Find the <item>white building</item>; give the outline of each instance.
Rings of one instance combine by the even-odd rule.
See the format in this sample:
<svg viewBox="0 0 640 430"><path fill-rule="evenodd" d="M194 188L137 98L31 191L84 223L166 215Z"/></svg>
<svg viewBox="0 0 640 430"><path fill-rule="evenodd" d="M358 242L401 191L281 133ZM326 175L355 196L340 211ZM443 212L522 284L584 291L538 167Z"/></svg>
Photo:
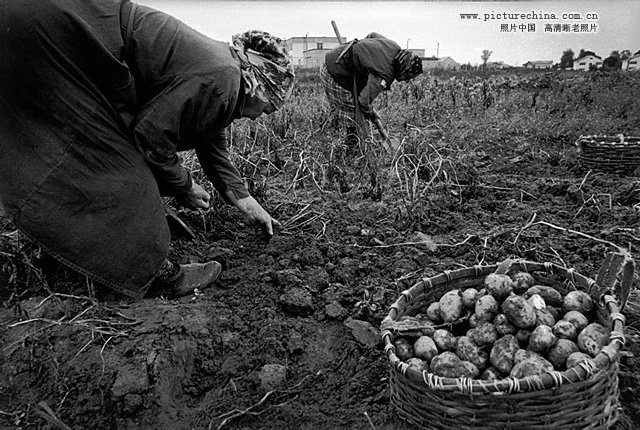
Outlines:
<svg viewBox="0 0 640 430"><path fill-rule="evenodd" d="M330 49L308 49L303 54L303 60L302 67L309 68L320 68L323 63L324 63L326 54L332 50Z"/></svg>
<svg viewBox="0 0 640 430"><path fill-rule="evenodd" d="M589 71L592 66L597 68L601 68L603 62L600 56L594 55L588 55L575 59L573 62L573 70Z"/></svg>
<svg viewBox="0 0 640 430"><path fill-rule="evenodd" d="M322 50L326 52L340 45L338 42L337 37L305 36L300 37L294 37L284 40L284 46L288 54L290 55L293 66L300 67L314 67L304 64L305 52L312 50ZM346 43L346 38L342 37L342 43Z"/></svg>
<svg viewBox="0 0 640 430"><path fill-rule="evenodd" d="M443 69L456 70L460 68L460 64L458 63L450 57L446 57L438 58L433 57L423 58L422 59L423 70L434 69Z"/></svg>
<svg viewBox="0 0 640 430"><path fill-rule="evenodd" d="M551 60L538 60L534 61L529 61L523 64L523 67L527 68L536 69L549 69L553 67L553 61Z"/></svg>
<svg viewBox="0 0 640 430"><path fill-rule="evenodd" d="M622 70L627 71L636 71L640 70L640 51L622 62Z"/></svg>

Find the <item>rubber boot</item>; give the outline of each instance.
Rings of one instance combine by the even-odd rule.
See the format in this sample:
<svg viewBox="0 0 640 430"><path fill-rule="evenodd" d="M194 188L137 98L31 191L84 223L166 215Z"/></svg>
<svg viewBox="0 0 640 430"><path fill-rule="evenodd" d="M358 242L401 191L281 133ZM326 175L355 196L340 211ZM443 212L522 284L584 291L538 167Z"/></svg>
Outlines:
<svg viewBox="0 0 640 430"><path fill-rule="evenodd" d="M213 260L206 263L193 263L182 265L166 262L161 269L148 295L153 296L164 296L168 298L174 298L186 296L192 294L196 288L201 290L211 285L218 277L221 272L221 264Z"/></svg>

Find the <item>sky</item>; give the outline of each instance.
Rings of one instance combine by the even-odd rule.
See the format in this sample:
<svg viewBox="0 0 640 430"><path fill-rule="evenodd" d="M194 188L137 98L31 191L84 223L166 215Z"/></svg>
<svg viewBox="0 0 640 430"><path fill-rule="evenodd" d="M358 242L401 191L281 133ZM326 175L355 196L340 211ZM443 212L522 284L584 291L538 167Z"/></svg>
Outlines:
<svg viewBox="0 0 640 430"><path fill-rule="evenodd" d="M558 63L565 49L572 49L576 55L583 49L592 51L604 59L613 51L629 50L634 53L640 50L640 0L595 1L563 0L486 2L482 1L434 1L420 2L376 1L343 1L339 2L319 1L304 2L292 1L219 1L197 0L133 0L138 3L169 13L212 39L230 42L231 35L252 29L264 30L283 39L306 36L335 36L330 21L335 20L342 36L347 39L362 38L371 31L375 31L397 42L400 46L425 50L425 56L448 56L462 64L480 64L483 50L493 51L489 61L502 61L515 67L534 60L551 60ZM477 14L477 19L462 18L460 14Z"/></svg>

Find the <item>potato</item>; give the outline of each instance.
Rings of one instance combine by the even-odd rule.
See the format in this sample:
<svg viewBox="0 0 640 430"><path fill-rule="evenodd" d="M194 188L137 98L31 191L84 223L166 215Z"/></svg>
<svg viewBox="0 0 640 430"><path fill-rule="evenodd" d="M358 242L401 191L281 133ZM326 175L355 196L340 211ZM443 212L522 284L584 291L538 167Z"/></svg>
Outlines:
<svg viewBox="0 0 640 430"><path fill-rule="evenodd" d="M554 370L553 365L548 361L542 357L533 357L524 360L515 364L510 373L510 376L517 378L521 378L529 376L540 375Z"/></svg>
<svg viewBox="0 0 640 430"><path fill-rule="evenodd" d="M593 301L591 297L586 292L580 291L571 291L564 296L562 308L565 312L574 311L578 311L583 314L587 314L593 307Z"/></svg>
<svg viewBox="0 0 640 430"><path fill-rule="evenodd" d="M521 345L528 345L531 332L530 330L520 329L515 333L516 338Z"/></svg>
<svg viewBox="0 0 640 430"><path fill-rule="evenodd" d="M573 324L576 328L579 333L581 331L590 323L585 315L578 311L569 311L563 316L563 320L567 321Z"/></svg>
<svg viewBox="0 0 640 430"><path fill-rule="evenodd" d="M436 345L434 341L431 337L427 336L420 336L415 342L413 346L413 350L414 356L423 360L428 363L429 363L434 356L438 354L438 350Z"/></svg>
<svg viewBox="0 0 640 430"><path fill-rule="evenodd" d="M533 327L535 325L536 319L535 309L526 299L521 296L512 295L506 298L502 304L501 308L503 313L507 315L508 319L518 328L525 329Z"/></svg>
<svg viewBox="0 0 640 430"><path fill-rule="evenodd" d="M506 335L496 341L492 348L489 356L491 364L500 372L508 374L511 370L515 363L515 355L519 348L517 339L512 335Z"/></svg>
<svg viewBox="0 0 640 430"><path fill-rule="evenodd" d="M441 354L434 356L429 368L433 374L446 378L460 378L464 377L469 378L477 378L480 372L476 366L468 361L462 360L452 352L446 351Z"/></svg>
<svg viewBox="0 0 640 430"><path fill-rule="evenodd" d="M479 348L470 338L466 336L461 336L458 340L456 348L456 354L460 359L465 361L469 361L475 365L479 369L484 369L487 359L487 354L479 349Z"/></svg>
<svg viewBox="0 0 640 430"><path fill-rule="evenodd" d="M604 345L608 344L609 340L609 331L601 325L597 323L591 323L580 332L577 339L577 343L580 350L581 351L588 354L594 358L600 351Z"/></svg>
<svg viewBox="0 0 640 430"><path fill-rule="evenodd" d="M565 320L561 320L556 323L552 328L553 332L558 339L567 339L573 341L577 340L578 331L576 327L570 322Z"/></svg>
<svg viewBox="0 0 640 430"><path fill-rule="evenodd" d="M425 370L429 371L429 367L427 363L423 360L419 358L415 357L408 359L406 362L409 366L420 372L421 372Z"/></svg>
<svg viewBox="0 0 640 430"><path fill-rule="evenodd" d="M439 301L440 307L440 315L442 319L445 323L449 323L458 320L461 316L463 311L462 298L461 294L459 290L455 289L446 293L441 297Z"/></svg>
<svg viewBox="0 0 640 430"><path fill-rule="evenodd" d="M565 339L558 339L555 344L549 350L547 356L549 361L553 364L555 369L560 370L564 370L566 363L568 357L573 353L579 351L578 346L575 342Z"/></svg>
<svg viewBox="0 0 640 430"><path fill-rule="evenodd" d="M456 337L449 331L444 329L437 329L433 335L433 339L437 347L441 351L448 351L455 350L456 345L457 341Z"/></svg>
<svg viewBox="0 0 640 430"><path fill-rule="evenodd" d="M495 327L492 323L488 322L483 322L474 329L471 337L476 345L481 346L493 344L498 338L498 334Z"/></svg>
<svg viewBox="0 0 640 430"><path fill-rule="evenodd" d="M498 370L492 367L488 367L490 368L485 369L480 376L480 379L484 380L495 381L503 379L503 378Z"/></svg>
<svg viewBox="0 0 640 430"><path fill-rule="evenodd" d="M466 372L462 375L462 376L473 379L477 379L480 373L479 369L472 363L471 362L462 360L461 363Z"/></svg>
<svg viewBox="0 0 640 430"><path fill-rule="evenodd" d="M532 275L527 272L517 272L511 275L514 286L514 293L521 294L531 287L535 284L535 279Z"/></svg>
<svg viewBox="0 0 640 430"><path fill-rule="evenodd" d="M545 351L551 347L556 343L556 338L550 326L540 325L535 328L531 333L529 340L529 348L533 351L540 352Z"/></svg>
<svg viewBox="0 0 640 430"><path fill-rule="evenodd" d="M566 368L568 369L573 367L584 361L589 360L591 360L591 357L587 354L584 353L580 351L578 351L569 355L566 361Z"/></svg>
<svg viewBox="0 0 640 430"><path fill-rule="evenodd" d="M530 304L537 310L538 310L542 309L546 307L546 303L544 299L538 294L534 294L527 298L525 297Z"/></svg>
<svg viewBox="0 0 640 430"><path fill-rule="evenodd" d="M514 325L510 322L505 314L499 314L494 318L493 323L499 335L514 334L518 331L517 330Z"/></svg>
<svg viewBox="0 0 640 430"><path fill-rule="evenodd" d="M430 371L434 374L438 376L450 378L470 377L472 369L460 359L457 355L452 352L446 351L434 357L431 362L430 367ZM477 367L474 372L478 372Z"/></svg>
<svg viewBox="0 0 640 430"><path fill-rule="evenodd" d="M559 291L552 287L541 285L534 285L525 291L523 295L527 299L536 294L543 298L547 306L562 306L563 302L563 299Z"/></svg>
<svg viewBox="0 0 640 430"><path fill-rule="evenodd" d="M486 276L484 282L484 286L489 294L498 300L501 300L506 297L513 292L514 286L513 282L509 276L505 274L490 273L490 274Z"/></svg>
<svg viewBox="0 0 640 430"><path fill-rule="evenodd" d="M432 302L428 307L426 311L426 314L429 319L435 323L441 323L442 319L440 313L440 306L439 302Z"/></svg>
<svg viewBox="0 0 640 430"><path fill-rule="evenodd" d="M468 309L474 309L476 301L478 297L478 292L479 291L474 288L468 288L462 292L462 298L463 306Z"/></svg>
<svg viewBox="0 0 640 430"><path fill-rule="evenodd" d="M488 321L492 321L498 311L498 302L493 296L489 295L485 295L480 297L479 297L476 303L474 313L479 320Z"/></svg>
<svg viewBox="0 0 640 430"><path fill-rule="evenodd" d="M405 361L413 357L413 346L409 343L408 339L400 337L394 341L395 352L397 357L401 360Z"/></svg>
<svg viewBox="0 0 640 430"><path fill-rule="evenodd" d="M479 323L483 321L474 313L470 315L468 319L468 325L470 328L474 328L478 326Z"/></svg>
<svg viewBox="0 0 640 430"><path fill-rule="evenodd" d="M545 325L551 327L555 325L556 321L550 311L546 307L535 311L536 315L536 326Z"/></svg>
<svg viewBox="0 0 640 430"><path fill-rule="evenodd" d="M542 355L536 352L528 350L523 349L519 349L516 353L514 357L514 360L516 364L525 360L527 360L533 358L543 358Z"/></svg>
<svg viewBox="0 0 640 430"><path fill-rule="evenodd" d="M555 306L546 305L548 306L546 308L553 317L555 321L557 321L561 318L563 314L561 310L562 309Z"/></svg>

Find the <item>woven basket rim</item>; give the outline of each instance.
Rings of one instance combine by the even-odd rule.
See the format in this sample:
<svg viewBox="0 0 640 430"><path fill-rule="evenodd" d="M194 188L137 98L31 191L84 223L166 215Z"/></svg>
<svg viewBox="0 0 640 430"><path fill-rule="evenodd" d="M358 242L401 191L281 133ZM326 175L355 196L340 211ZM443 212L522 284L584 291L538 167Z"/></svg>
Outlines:
<svg viewBox="0 0 640 430"><path fill-rule="evenodd" d="M620 133L622 134L610 135L603 134L585 135L580 135L576 141L576 146L597 146L610 148L633 147L633 148L640 147L640 136L627 135Z"/></svg>
<svg viewBox="0 0 640 430"><path fill-rule="evenodd" d="M596 357L590 360L586 360L567 370L549 372L541 375L521 378L509 377L495 381L466 378L447 378L436 375L425 370L421 372L411 367L396 356L393 343L394 335L390 330L384 328L385 323L396 321L397 316L402 314L405 307L413 302L415 297L419 297L426 283L430 288L450 283L458 279L469 279L468 273L477 278L494 272L499 265L473 266L452 270L447 270L437 275L422 279L407 290L403 291L398 298L390 307L389 312L382 322L383 329L381 335L384 342L384 349L392 371L398 371L410 379L424 383L424 387L435 390L459 392L468 394L513 393L544 390L575 382L584 381L613 364L617 363L619 350L624 346L625 340L623 332L625 318L618 308L618 300L611 291L605 290L596 283L596 281L579 273L572 268L566 268L550 262L539 263L522 259L513 260L512 267L527 272L539 272L543 270L552 275L560 275L565 277L565 283L569 282L575 287L580 284L608 313L611 324L610 341L604 346Z"/></svg>

